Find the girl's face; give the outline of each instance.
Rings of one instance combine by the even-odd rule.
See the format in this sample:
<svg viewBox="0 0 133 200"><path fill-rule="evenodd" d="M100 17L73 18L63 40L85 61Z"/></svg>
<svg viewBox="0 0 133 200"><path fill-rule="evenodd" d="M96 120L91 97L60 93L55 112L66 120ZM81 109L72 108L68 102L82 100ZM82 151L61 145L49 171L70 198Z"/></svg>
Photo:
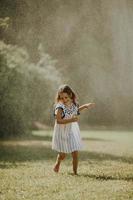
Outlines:
<svg viewBox="0 0 133 200"><path fill-rule="evenodd" d="M60 93L60 99L62 102L63 103L66 105L69 105L72 101L72 100L68 94L66 93Z"/></svg>

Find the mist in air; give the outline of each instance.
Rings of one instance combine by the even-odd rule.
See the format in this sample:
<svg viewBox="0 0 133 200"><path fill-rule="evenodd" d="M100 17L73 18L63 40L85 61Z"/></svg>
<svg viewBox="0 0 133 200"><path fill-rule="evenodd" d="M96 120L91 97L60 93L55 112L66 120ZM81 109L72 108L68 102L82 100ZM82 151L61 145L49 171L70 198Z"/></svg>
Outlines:
<svg viewBox="0 0 133 200"><path fill-rule="evenodd" d="M92 101L96 103L96 109L91 111L83 116L81 116L81 121L86 124L107 126L105 125L131 127L133 118L133 58L132 54L133 50L133 27L132 23L133 19L133 4L132 0L114 0L110 1L102 0L72 0L37 0L24 0L20 1L14 0L13 2L6 0L1 0L0 5L0 18L9 17L8 29L1 29L0 33L1 41L8 45L13 45L23 49L28 57L28 63L33 66L34 70L38 67L41 72L37 72L43 74L45 79L46 87L44 85L42 80L41 85L38 78L38 86L34 80L36 72L32 78L33 84L29 83L34 86L30 92L34 94L35 90L39 90L40 94L41 100L36 98L36 105L44 103L44 107L41 106L40 112L45 106L45 101L47 108L52 106L55 93L59 85L63 83L68 83L77 92L80 104ZM44 122L49 123L48 117L51 110L46 109L45 115L42 114L37 118ZM27 91L28 84L25 88Z"/></svg>

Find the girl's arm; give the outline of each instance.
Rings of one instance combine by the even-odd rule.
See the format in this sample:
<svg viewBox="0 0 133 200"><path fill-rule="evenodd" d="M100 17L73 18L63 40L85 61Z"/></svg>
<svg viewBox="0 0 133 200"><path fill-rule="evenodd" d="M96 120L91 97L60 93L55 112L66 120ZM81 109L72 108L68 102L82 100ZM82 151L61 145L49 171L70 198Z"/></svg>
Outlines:
<svg viewBox="0 0 133 200"><path fill-rule="evenodd" d="M62 119L62 111L63 113L62 109L58 109L56 115L56 122L59 124L65 124L73 122L77 122L78 121L78 117L76 116L74 116L70 118L66 119Z"/></svg>
<svg viewBox="0 0 133 200"><path fill-rule="evenodd" d="M89 109L95 107L95 103L89 103L79 106L79 112L85 109Z"/></svg>

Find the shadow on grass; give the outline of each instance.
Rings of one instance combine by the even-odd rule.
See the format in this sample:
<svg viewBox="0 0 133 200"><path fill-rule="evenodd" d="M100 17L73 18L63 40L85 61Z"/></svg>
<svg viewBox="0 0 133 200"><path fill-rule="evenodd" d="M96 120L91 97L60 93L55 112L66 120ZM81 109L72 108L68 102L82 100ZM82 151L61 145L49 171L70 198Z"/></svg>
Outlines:
<svg viewBox="0 0 133 200"><path fill-rule="evenodd" d="M21 141L26 140L30 141L31 140L46 141L52 141L52 136L50 135L46 135L40 136L42 135L37 135L31 134L33 135L18 137L14 137L14 138L12 137L0 139L0 141ZM98 141L109 142L112 140L108 140L100 138L83 137L82 136L82 140L91 141Z"/></svg>
<svg viewBox="0 0 133 200"><path fill-rule="evenodd" d="M86 174L80 174L77 176L82 177L86 177L91 178L102 181L115 180L120 180L129 181L133 181L133 176L124 177L120 176L114 176L104 175L100 175Z"/></svg>
<svg viewBox="0 0 133 200"><path fill-rule="evenodd" d="M94 138L86 137L82 137L82 140L89 141L98 141L109 142L113 140L108 140L100 138Z"/></svg>
<svg viewBox="0 0 133 200"><path fill-rule="evenodd" d="M23 165L22 161L23 162L29 161L32 162L46 160L53 160L53 162L55 161L57 153L56 152L52 150L50 145L48 146L38 144L36 145L25 146L17 145L0 145L0 168L9 168L18 165L18 163ZM109 154L106 154L95 152L82 151L81 153L80 151L80 161L88 160L92 161L91 160L99 162L106 160L110 160L115 161L125 162L130 164L133 163L133 158L131 157L118 156Z"/></svg>
<svg viewBox="0 0 133 200"><path fill-rule="evenodd" d="M18 145L12 146L8 145L8 146L1 145L0 148L0 161L9 162L23 162L28 161L45 160L50 160L54 158L55 158L56 153L49 147L41 146L22 146Z"/></svg>
<svg viewBox="0 0 133 200"><path fill-rule="evenodd" d="M33 140L38 141L52 141L52 136L48 135L40 136L42 135L25 135L24 137L24 135L21 137L16 137L2 138L3 139L0 138L1 143L3 140L3 142L6 141L25 141L25 140L29 141Z"/></svg>
<svg viewBox="0 0 133 200"><path fill-rule="evenodd" d="M33 162L45 160L55 160L57 155L57 153L53 151L50 147L40 146L23 146L17 145L13 146L7 145L9 146L0 145L0 168L11 168L16 167L20 165L26 165L22 162Z"/></svg>
<svg viewBox="0 0 133 200"><path fill-rule="evenodd" d="M57 153L51 149L51 145L52 137L51 135L35 135L33 134L28 136L23 137L13 138L4 139L0 140L0 168L9 168L17 165L19 165L15 163L21 163L22 166L24 164L21 162L25 162L28 161L33 162L41 160L51 160L55 161ZM99 162L106 160L118 161L123 162L130 163L128 164L133 163L133 157L120 156L109 154L98 152L81 151L80 154L80 160L82 161L91 160ZM103 139L97 138L83 138L83 140L87 140L104 141L108 141Z"/></svg>

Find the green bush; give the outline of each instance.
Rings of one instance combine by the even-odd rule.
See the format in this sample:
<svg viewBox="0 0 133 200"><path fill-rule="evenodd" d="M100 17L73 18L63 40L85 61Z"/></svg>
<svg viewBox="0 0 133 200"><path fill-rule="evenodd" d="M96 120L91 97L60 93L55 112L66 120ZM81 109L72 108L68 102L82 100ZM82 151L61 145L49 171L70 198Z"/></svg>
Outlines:
<svg viewBox="0 0 133 200"><path fill-rule="evenodd" d="M60 75L55 66L55 61L52 61L51 57L43 52L41 45L39 49L40 55L40 59L38 63L34 64L29 61L29 57L27 52L23 49L16 46L11 45L7 45L0 41L0 122L1 120L0 127L0 137L3 137L11 135L19 135L28 132L32 126L34 121L40 121L44 123L50 123L50 108L52 104L53 100L53 94L55 93L55 89L60 83Z"/></svg>

